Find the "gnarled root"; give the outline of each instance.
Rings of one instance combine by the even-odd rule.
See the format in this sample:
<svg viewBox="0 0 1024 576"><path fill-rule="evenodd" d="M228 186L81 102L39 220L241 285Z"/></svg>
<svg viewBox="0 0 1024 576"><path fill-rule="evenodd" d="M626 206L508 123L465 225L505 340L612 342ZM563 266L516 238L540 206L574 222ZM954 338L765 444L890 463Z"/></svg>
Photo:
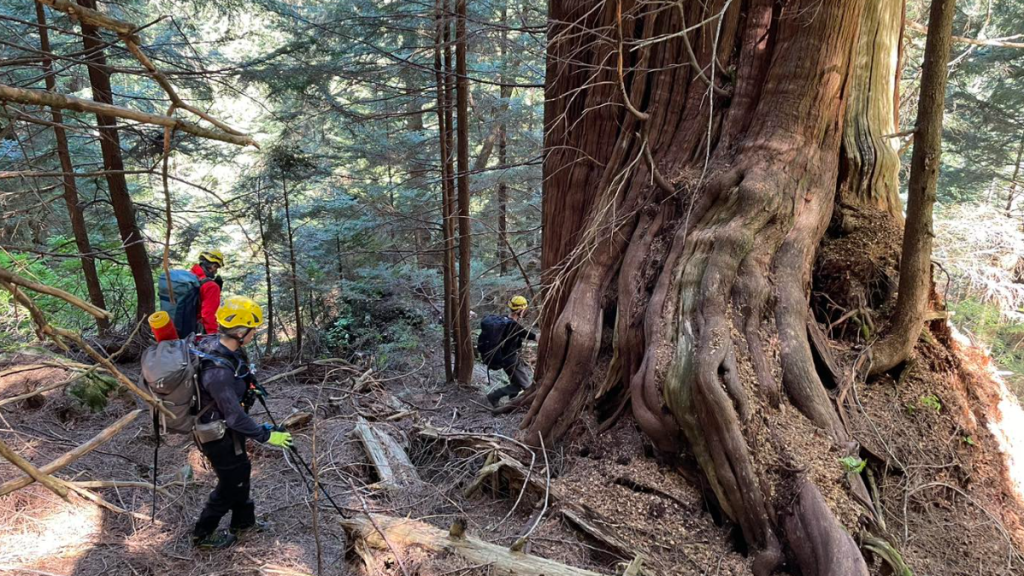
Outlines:
<svg viewBox="0 0 1024 576"><path fill-rule="evenodd" d="M817 487L802 477L797 480L795 499L791 509L782 514L782 525L789 545L804 576L867 576L868 571L861 553L853 539L836 520Z"/></svg>

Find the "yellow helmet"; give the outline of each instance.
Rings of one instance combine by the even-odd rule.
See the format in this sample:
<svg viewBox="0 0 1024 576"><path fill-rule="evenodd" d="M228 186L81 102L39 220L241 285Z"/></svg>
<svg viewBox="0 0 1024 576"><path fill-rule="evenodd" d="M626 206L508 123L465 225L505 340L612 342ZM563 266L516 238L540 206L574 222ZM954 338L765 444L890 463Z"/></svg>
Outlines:
<svg viewBox="0 0 1024 576"><path fill-rule="evenodd" d="M509 300L508 304L508 308L514 312L525 310L528 306L528 302L526 298L520 295L515 295Z"/></svg>
<svg viewBox="0 0 1024 576"><path fill-rule="evenodd" d="M225 265L225 259L223 253L219 250L208 250L210 251L205 251L200 254L199 258L207 261L213 263L217 264L222 267Z"/></svg>
<svg viewBox="0 0 1024 576"><path fill-rule="evenodd" d="M263 324L263 312L261 306L251 299L243 296L229 296L218 309L216 315L218 323L221 327L226 328L246 327L255 329Z"/></svg>

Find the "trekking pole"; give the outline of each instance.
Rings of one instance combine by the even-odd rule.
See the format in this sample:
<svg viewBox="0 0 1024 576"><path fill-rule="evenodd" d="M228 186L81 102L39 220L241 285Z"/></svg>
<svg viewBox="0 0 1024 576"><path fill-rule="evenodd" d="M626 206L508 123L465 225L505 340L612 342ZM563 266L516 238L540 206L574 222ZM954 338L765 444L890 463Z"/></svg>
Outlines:
<svg viewBox="0 0 1024 576"><path fill-rule="evenodd" d="M293 445L288 447L296 460L300 463L307 473L310 480L314 479L314 474L309 466L301 456L298 451ZM343 518L350 518L335 501L328 490L321 484L317 483L320 489L327 498L330 503ZM263 407L268 417L275 428L283 430L277 423L262 395L255 395Z"/></svg>

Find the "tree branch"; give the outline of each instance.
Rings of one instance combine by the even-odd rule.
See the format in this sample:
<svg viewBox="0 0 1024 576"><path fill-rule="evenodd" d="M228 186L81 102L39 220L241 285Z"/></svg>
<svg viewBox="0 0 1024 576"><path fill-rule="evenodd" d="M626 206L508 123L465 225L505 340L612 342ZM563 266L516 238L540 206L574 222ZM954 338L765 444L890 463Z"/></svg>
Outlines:
<svg viewBox="0 0 1024 576"><path fill-rule="evenodd" d="M0 267L0 280L38 292L62 299L88 313L98 320L112 320L113 316L108 312L98 308L65 291L28 280L17 275L4 268Z"/></svg>
<svg viewBox="0 0 1024 576"><path fill-rule="evenodd" d="M0 100L29 105L46 106L54 108L74 110L80 112L106 115L175 129L203 138L221 141L241 146L251 145L258 147L252 137L227 133L219 130L208 129L188 121L161 115L147 113L119 106L38 90L24 89L0 84Z"/></svg>
<svg viewBox="0 0 1024 576"><path fill-rule="evenodd" d="M66 501L67 499L68 490L60 481L41 471L15 452L8 446L4 442L0 441L0 455L22 470L34 480L40 483Z"/></svg>
<svg viewBox="0 0 1024 576"><path fill-rule="evenodd" d="M1004 40L996 39L978 39L953 35L951 38L953 42L962 43L977 46L1024 49L1024 43L1018 42L1008 42ZM906 23L907 27L915 31L927 35L929 30L928 27L915 21L907 20ZM1009 38L1016 38L1021 37L1021 35L1014 35Z"/></svg>

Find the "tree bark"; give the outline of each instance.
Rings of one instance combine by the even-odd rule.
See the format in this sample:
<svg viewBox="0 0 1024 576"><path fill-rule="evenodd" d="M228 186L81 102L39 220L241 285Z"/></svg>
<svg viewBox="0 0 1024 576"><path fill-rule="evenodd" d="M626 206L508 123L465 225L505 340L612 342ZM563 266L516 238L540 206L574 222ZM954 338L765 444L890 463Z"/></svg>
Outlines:
<svg viewBox="0 0 1024 576"><path fill-rule="evenodd" d="M451 9L451 0L444 0L444 46L446 147L448 154L446 159L448 202L447 222L449 227L450 244L446 249L450 272L452 276L451 309L450 323L452 332L454 371L457 372L463 350L458 344L462 339L462 327L458 319L460 304L459 276L456 271L457 254L456 239L456 225L455 140L455 100L456 82L454 53L452 49L453 41L454 13Z"/></svg>
<svg viewBox="0 0 1024 576"><path fill-rule="evenodd" d="M289 249L289 263L291 274L291 279L296 329L295 338L296 342L295 355L296 359L301 360L303 352L303 332L300 302L300 294L298 284L296 258L294 246L294 234L290 216L290 204L287 186L287 176L282 174L282 186L285 211L287 233Z"/></svg>
<svg viewBox="0 0 1024 576"><path fill-rule="evenodd" d="M275 322L273 292L270 257L266 231L264 221L265 215L269 213L264 202L262 194L262 180L258 180L256 188L257 218L262 254L263 252L267 303L267 317L268 328L266 350L266 355L270 355L274 344L275 334Z"/></svg>
<svg viewBox="0 0 1024 576"><path fill-rule="evenodd" d="M459 383L468 385L472 379L474 360L470 329L470 319L469 294L471 278L471 246L472 242L470 214L469 171L469 126L468 93L466 20L467 13L466 0L456 0L456 79L457 133L457 184L459 251L459 299L457 317L458 330L456 347L459 351L456 361L456 376Z"/></svg>
<svg viewBox="0 0 1024 576"><path fill-rule="evenodd" d="M447 72L443 69L442 58L442 46L447 40L447 31L449 27L446 7L447 3L442 0L435 0L436 24L434 57L439 145L439 161L441 176L441 201L443 254L442 263L444 300L443 305L443 337L444 365L446 381L452 383L455 379L453 361L453 309L455 289L454 270L450 256L454 249L452 218L452 189L449 157L450 153L448 135L450 131L449 122L449 106L446 84Z"/></svg>
<svg viewBox="0 0 1024 576"><path fill-rule="evenodd" d="M680 3L667 10L645 2L551 2L549 10L542 263L546 295L535 397L523 422L525 440L549 445L567 433L596 391L624 390L636 421L661 453L671 456L685 450L698 464L715 503L739 528L752 553L754 574L770 574L781 564L785 548L803 575L867 575L867 567L857 545L835 515L847 518L861 510L854 500L824 502L819 485L836 480L793 473L805 458L824 457L831 449L848 454L854 446L816 372L806 329L812 261L835 207L847 107L854 99L859 37L865 0L817 0ZM794 425L809 434L818 428L829 441L798 447L780 430ZM735 72L721 75L719 61Z"/></svg>
<svg viewBox="0 0 1024 576"><path fill-rule="evenodd" d="M79 205L77 186L67 138L63 123L63 113L57 108L51 108L56 148L63 175L64 198L77 248L79 252L85 282L90 301L97 308L106 310L103 293L96 267L83 210ZM37 21L39 25L40 49L46 54L42 60L46 89L51 92L55 92L56 84L52 71L49 38L44 7L37 2L36 7ZM105 318L96 318L97 328L101 334L109 330L110 322Z"/></svg>
<svg viewBox="0 0 1024 576"><path fill-rule="evenodd" d="M507 2L502 6L501 21L500 54L503 70L499 78L501 98L498 140L498 162L503 171L499 180L497 193L498 215L498 226L497 255L499 262L499 273L502 277L508 273L510 256L508 250L507 217L508 191L504 171L508 163L507 154L507 119L508 101L512 94L511 86L506 83L508 74L506 61L507 53L507 40L508 7Z"/></svg>
<svg viewBox="0 0 1024 576"><path fill-rule="evenodd" d="M879 374L894 368L909 357L924 325L932 282L931 259L934 234L932 220L941 156L941 139L949 55L951 48L951 34L956 0L933 0L929 17L929 33L926 42L914 144L908 188L907 224L904 232L897 302L888 335L872 347L872 364L869 374Z"/></svg>
<svg viewBox="0 0 1024 576"><path fill-rule="evenodd" d="M1013 202L1017 195L1018 181L1020 175L1022 160L1024 156L1024 137L1023 135L1018 145L1015 162L1010 184L1007 195L1007 200L1005 208L1006 217L1012 217L1012 212Z"/></svg>
<svg viewBox="0 0 1024 576"><path fill-rule="evenodd" d="M860 23L860 33L856 48L856 57L851 74L849 101L845 113L842 145L840 203L870 207L886 212L899 222L903 220L902 204L899 197L899 177L900 161L896 153L898 140L890 136L897 132L895 98L889 97L897 92L899 42L901 37L903 5L902 0L866 0Z"/></svg>
<svg viewBox="0 0 1024 576"><path fill-rule="evenodd" d="M104 169L108 172L106 176L108 191L137 295L137 318L141 319L147 317L155 311L155 288L144 238L137 223L134 205L129 194L125 176L119 135L116 119L112 116L98 112L96 116L99 132ZM83 57L89 62L88 69L94 100L104 104L113 104L110 75L103 49L103 42L97 27L83 20L81 26L83 34L83 44L88 56ZM79 6L96 10L96 0L78 0Z"/></svg>

